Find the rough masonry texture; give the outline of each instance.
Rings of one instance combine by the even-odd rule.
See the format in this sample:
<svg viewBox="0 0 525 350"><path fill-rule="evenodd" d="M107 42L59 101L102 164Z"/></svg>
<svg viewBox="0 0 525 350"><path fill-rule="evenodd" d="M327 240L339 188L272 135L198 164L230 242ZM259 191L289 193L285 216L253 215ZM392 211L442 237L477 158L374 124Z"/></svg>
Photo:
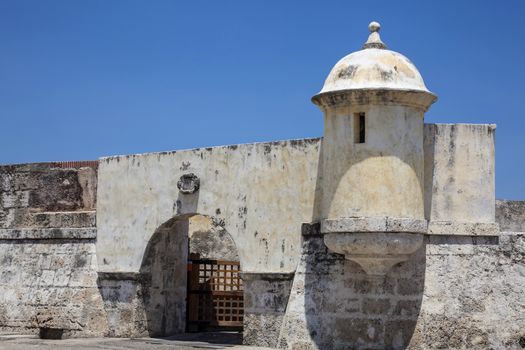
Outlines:
<svg viewBox="0 0 525 350"><path fill-rule="evenodd" d="M312 99L325 115L324 137L108 157L91 162L43 163L0 166L0 332L38 334L42 337L118 337L163 336L187 331L189 259L209 259L240 263L243 290L243 343L285 349L525 349L525 305L521 298L525 289L525 201L495 200L495 124L424 124L424 114L437 97L428 90L416 67L404 56L388 49L379 36L379 24L373 22L364 49L343 58L331 71L321 91Z"/></svg>
<svg viewBox="0 0 525 350"><path fill-rule="evenodd" d="M107 332L107 324L101 296L97 285L96 236L95 202L96 198L96 167L65 168L51 164L27 164L0 167L0 260L1 264L0 281L0 329L38 333L43 329L57 329L69 336L101 336Z"/></svg>
<svg viewBox="0 0 525 350"><path fill-rule="evenodd" d="M296 272L285 318L279 337L279 346L283 348L300 349L432 349L436 348L471 349L496 349L521 348L525 333L521 326L525 321L525 314L520 301L525 282L523 275L525 271L525 236L521 233L504 232L500 237L427 236L423 245L410 260L395 267L386 278L377 279L369 276L356 264L328 251L324 245L318 225L304 225L303 255Z"/></svg>

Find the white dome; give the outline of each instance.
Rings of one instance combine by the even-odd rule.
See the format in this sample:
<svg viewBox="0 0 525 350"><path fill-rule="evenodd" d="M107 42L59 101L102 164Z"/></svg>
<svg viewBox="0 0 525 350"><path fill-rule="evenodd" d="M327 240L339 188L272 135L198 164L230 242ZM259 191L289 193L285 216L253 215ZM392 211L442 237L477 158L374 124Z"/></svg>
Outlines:
<svg viewBox="0 0 525 350"><path fill-rule="evenodd" d="M332 69L328 76L322 89L319 94L347 90L376 89L421 91L430 93L425 84L421 75L412 62L402 54L386 49L385 44L381 40L378 32L380 27L378 23L372 22L369 27L371 33L369 39L364 45L364 49L350 54L341 59Z"/></svg>
<svg viewBox="0 0 525 350"><path fill-rule="evenodd" d="M406 57L399 53L384 49L369 48L349 54L338 62L331 70L320 93L344 90L367 89L381 89L412 90L429 92L425 85L422 76L414 65Z"/></svg>

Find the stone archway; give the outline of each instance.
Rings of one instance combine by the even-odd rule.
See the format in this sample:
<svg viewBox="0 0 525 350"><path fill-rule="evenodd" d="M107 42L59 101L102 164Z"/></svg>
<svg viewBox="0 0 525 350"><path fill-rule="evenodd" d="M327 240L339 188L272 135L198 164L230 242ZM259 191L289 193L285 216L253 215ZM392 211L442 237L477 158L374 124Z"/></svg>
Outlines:
<svg viewBox="0 0 525 350"><path fill-rule="evenodd" d="M187 293L188 277L187 273L188 261L191 256L207 259L233 259L238 261L238 253L234 242L230 235L223 227L223 223L211 217L198 214L177 215L157 228L147 245L141 267L142 300L146 316L146 328L150 336L164 336L182 333L186 332Z"/></svg>
<svg viewBox="0 0 525 350"><path fill-rule="evenodd" d="M236 246L230 234L224 228L221 222L207 216L201 215L194 215L189 220L188 234L189 240L189 250L190 258L220 260L239 261L239 258Z"/></svg>

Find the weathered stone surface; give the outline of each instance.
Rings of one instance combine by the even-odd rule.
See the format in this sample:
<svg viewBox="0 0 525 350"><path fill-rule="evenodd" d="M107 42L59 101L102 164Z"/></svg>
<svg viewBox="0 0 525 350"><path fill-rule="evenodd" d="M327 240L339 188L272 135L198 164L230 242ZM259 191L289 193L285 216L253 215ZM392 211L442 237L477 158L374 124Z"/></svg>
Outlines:
<svg viewBox="0 0 525 350"><path fill-rule="evenodd" d="M82 200L83 206L81 207L85 210L93 210L96 208L97 178L97 170L93 168L89 167L82 167L77 170L79 184L82 190Z"/></svg>
<svg viewBox="0 0 525 350"><path fill-rule="evenodd" d="M10 228L12 229L0 229L0 240L10 240L39 239L37 240L46 239L95 239L97 235L96 228L38 228L16 229Z"/></svg>
<svg viewBox="0 0 525 350"><path fill-rule="evenodd" d="M58 170L42 173L38 173L38 179L42 184L42 190L34 190L29 192L28 207L44 211L72 211L83 207L82 194L82 188L79 183L77 170Z"/></svg>
<svg viewBox="0 0 525 350"><path fill-rule="evenodd" d="M8 330L22 332L38 333L40 328L64 329L64 337L75 336L102 336L107 330L106 318L97 283L95 248L93 240L70 241L56 240L51 241L43 240L0 240L0 261L2 266L0 272L0 330Z"/></svg>
<svg viewBox="0 0 525 350"><path fill-rule="evenodd" d="M499 237L441 236L428 236L423 247L408 261L397 266L383 279L374 279L363 273L359 266L327 251L320 235L315 233L319 226L312 225L304 229L303 255L294 279L290 297L279 338L279 347L291 349L432 349L436 348L469 349L518 349L522 347L519 339L525 339L525 333L520 325L525 323L525 307L521 301L522 291L525 287L525 234L505 232Z"/></svg>
<svg viewBox="0 0 525 350"><path fill-rule="evenodd" d="M144 289L140 280L140 275L136 274L121 274L115 273L111 275L106 274L99 276L98 283L102 300L104 305L103 308L105 312L107 320L107 327L103 336L116 337L128 337L149 336L148 328L143 296Z"/></svg>
<svg viewBox="0 0 525 350"><path fill-rule="evenodd" d="M50 227L81 227L94 226L94 213L90 214L84 213L94 211L96 204L96 195L97 173L95 169L87 167L65 169L56 167L51 163L26 164L5 166L0 166L0 227L7 228ZM57 214L53 215L52 212L69 212L62 215ZM74 212L85 212L76 217Z"/></svg>
<svg viewBox="0 0 525 350"><path fill-rule="evenodd" d="M40 350L111 350L121 349L132 350L186 350L205 349L228 350L273 350L269 348L264 348L238 345L242 340L242 334L227 332L208 332L202 333L185 334L167 338L158 338L152 339L148 337L140 338L106 338L84 339L70 339L52 340L40 339L25 335L0 335L0 342L2 349L17 350L37 349Z"/></svg>
<svg viewBox="0 0 525 350"><path fill-rule="evenodd" d="M401 218L383 217L348 217L344 218L321 221L321 233L334 233L339 232L343 233L350 232L397 232L420 233L427 233L427 224L426 220L421 220Z"/></svg>
<svg viewBox="0 0 525 350"><path fill-rule="evenodd" d="M454 234L454 235L477 236L498 236L500 231L498 223L485 223L479 222L475 223L469 222L439 221L431 221L428 225L428 230L427 234L432 235L449 235Z"/></svg>
<svg viewBox="0 0 525 350"><path fill-rule="evenodd" d="M51 163L0 166L0 330L22 331L38 334L40 330L50 329L62 332L64 337L75 336L100 336L106 333L108 327L102 301L97 284L95 245L96 234L94 205L96 193L96 171L90 168L56 168Z"/></svg>
<svg viewBox="0 0 525 350"><path fill-rule="evenodd" d="M495 223L495 125L479 124L425 124L424 128L425 164L425 217L430 222L489 223Z"/></svg>
<svg viewBox="0 0 525 350"><path fill-rule="evenodd" d="M496 219L499 224L502 231L519 232L525 232L525 201L497 200L496 203Z"/></svg>
<svg viewBox="0 0 525 350"><path fill-rule="evenodd" d="M26 219L26 227L39 228L75 228L96 227L96 211L78 211L76 212L52 212L30 213Z"/></svg>
<svg viewBox="0 0 525 350"><path fill-rule="evenodd" d="M392 347L393 340L389 340L386 331L387 327L405 328L410 335L414 332L418 314L415 310L419 310L423 296L424 280L424 247L419 249L409 261L395 266L384 278L370 277L355 263L344 259L342 255L330 253L324 244L321 236L312 233L319 225L313 225L308 229L303 226L303 231L307 233L304 237L302 258L295 275L288 305L279 337L279 347L291 349L299 348L310 349L383 349ZM408 344L406 340L402 344Z"/></svg>
<svg viewBox="0 0 525 350"><path fill-rule="evenodd" d="M278 337L281 327L283 317L282 315L266 314L245 314L244 319L243 340L243 344L274 348L277 344ZM260 331L264 329L264 333Z"/></svg>
<svg viewBox="0 0 525 350"><path fill-rule="evenodd" d="M418 349L426 347L435 347L481 349L520 349L519 339L525 336L525 331L517 325L525 324L525 307L521 301L522 291L525 286L525 235L513 233L502 233L499 239L488 237L482 240L476 240L466 243L451 241L428 242L427 250L433 249L433 255L427 255L426 264L425 293L418 322L421 338L411 341L411 348ZM472 251L465 254L458 250L449 248L460 244L469 245Z"/></svg>
<svg viewBox="0 0 525 350"><path fill-rule="evenodd" d="M287 306L291 288L293 274L273 273L243 273L242 275L244 290L244 319L243 344L273 347L277 346L278 339L284 314Z"/></svg>
<svg viewBox="0 0 525 350"><path fill-rule="evenodd" d="M189 251L192 259L207 259L233 261L239 261L238 251L234 242L231 236L224 228L221 222L212 218L201 215L196 215L189 218L189 226L188 230L189 242Z"/></svg>

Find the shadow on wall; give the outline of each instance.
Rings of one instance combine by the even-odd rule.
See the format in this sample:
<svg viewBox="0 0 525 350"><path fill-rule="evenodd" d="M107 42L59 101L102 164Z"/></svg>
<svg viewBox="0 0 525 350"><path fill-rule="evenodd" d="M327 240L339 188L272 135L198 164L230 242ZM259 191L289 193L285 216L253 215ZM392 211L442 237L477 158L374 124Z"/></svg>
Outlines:
<svg viewBox="0 0 525 350"><path fill-rule="evenodd" d="M431 220L433 191L434 175L435 149L435 137L436 129L434 125L430 124L431 125L425 124L424 143L425 154L424 157L424 189L425 193L424 204L424 214L426 220Z"/></svg>
<svg viewBox="0 0 525 350"><path fill-rule="evenodd" d="M368 276L357 263L344 259L342 255L330 253L324 244L318 224L311 225L305 224L303 228L303 255L294 282L292 293L296 299L299 294L296 286L303 285L301 279L304 279L304 309L308 335L292 328L299 323L289 320L282 332L283 337L280 346L286 348L304 347L310 349L313 341L317 349L404 349L415 335L414 333L422 301L425 277L426 246L424 245L406 262L394 266L385 277L380 278Z"/></svg>
<svg viewBox="0 0 525 350"><path fill-rule="evenodd" d="M185 332L185 322L187 273L186 269L188 256L188 241L189 219L193 214L188 214L174 217L159 227L152 236L146 248L140 271L141 277L143 303L146 315L147 330L150 336L163 336Z"/></svg>
<svg viewBox="0 0 525 350"><path fill-rule="evenodd" d="M323 145L321 144L312 220L314 224L302 224L303 243L301 259L294 278L286 319L280 333L279 348L327 349L405 349L410 342L417 341L416 326L422 303L426 269L426 247L425 243L413 254L409 260L394 266L385 277L370 276L356 263L345 259L343 255L330 252L324 243L319 224L327 205L332 199L339 182L330 188L323 187L324 175ZM402 154L390 154L405 164L410 165L410 159L406 159ZM423 183L419 183L420 189L423 192Z"/></svg>
<svg viewBox="0 0 525 350"><path fill-rule="evenodd" d="M344 146L335 147L340 141L324 137L320 146L315 196L312 222L316 222L320 219L349 216L366 216L372 213L378 216L394 216L400 218L418 216L420 208L424 203L424 183L423 150L413 145L419 141L412 133L418 129L413 123L408 127L390 129L394 134L388 136L384 134L385 142L392 142L391 147L385 147L381 144L375 144L379 135L375 135L376 140L365 148ZM405 117L413 121L422 117L408 117L405 113ZM373 134L370 130L370 139Z"/></svg>

